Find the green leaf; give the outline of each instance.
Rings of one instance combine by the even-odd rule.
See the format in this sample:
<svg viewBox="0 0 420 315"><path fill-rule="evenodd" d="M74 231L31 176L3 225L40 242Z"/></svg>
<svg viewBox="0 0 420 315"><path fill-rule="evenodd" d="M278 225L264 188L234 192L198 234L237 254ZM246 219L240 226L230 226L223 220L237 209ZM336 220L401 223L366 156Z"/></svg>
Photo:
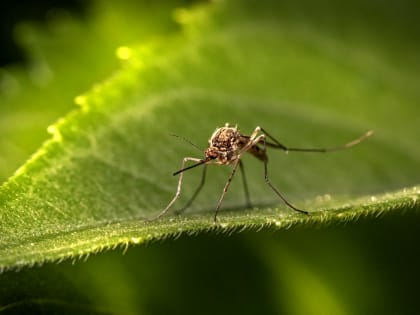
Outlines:
<svg viewBox="0 0 420 315"><path fill-rule="evenodd" d="M90 36L89 25L110 38L109 55L120 45L121 70L96 88L75 100L82 106L49 129L54 137L0 189L0 265L6 269L42 263L42 268L27 268L0 274L0 311L4 313L171 314L199 313L204 314L409 314L418 308L418 209L418 129L416 125L419 76L418 5L407 0L396 3L356 1L348 2L217 2L183 10L161 9L163 19L152 27L142 27L145 18L155 19L149 10L114 1L104 3L103 15L90 15L73 41L92 49L92 56L101 56L100 37ZM372 138L351 150L327 154L299 154L270 150L269 178L291 202L312 212L310 217L295 214L281 203L263 181L263 164L251 156L243 157L255 209L246 209L240 176L234 179L219 216L220 226L212 225L213 210L230 171L228 167L210 167L205 188L192 207L179 218L169 214L160 221L147 224L140 219L160 212L173 196L178 180L171 176L185 156L203 156L194 147L168 134L178 134L204 148L213 130L227 121L237 124L247 135L259 124L288 146L325 146L343 143L372 128L376 133ZM95 80L94 58L81 59L50 82L56 82L65 75L83 81ZM18 129L12 120L15 107L1 99L1 126L14 137L1 140L16 143ZM57 117L51 105L56 103L52 93L69 106L68 98L47 84L35 104L45 103L44 114ZM182 207L198 185L201 172L197 169L186 172L183 193L175 209ZM178 240L127 249L127 245L183 234ZM34 97L18 100L23 114L35 97L24 84L21 92ZM25 138L49 125L49 118L35 129L23 123ZM260 230L226 237L215 232L247 229ZM72 84L63 85L70 101L79 91ZM151 34L165 24L174 32L155 37ZM11 173L14 154L9 153L3 177ZM181 35L168 18L172 14L184 27ZM151 36L124 39L138 29ZM103 61L109 65L117 63L104 51ZM107 251L97 255L90 255L107 247L124 249ZM50 56L58 59L62 51L53 48ZM284 229L293 225L323 229ZM21 145L27 152L20 155L21 162L32 150ZM36 121L30 109L26 122ZM130 27L116 27L132 20ZM43 264L53 259L61 264ZM378 220L380 213L391 213ZM370 218L355 222L362 215ZM86 262L74 262L89 257Z"/></svg>
<svg viewBox="0 0 420 315"><path fill-rule="evenodd" d="M122 69L87 93L75 99L81 108L68 114L51 128L52 138L0 189L0 269L6 269L86 256L104 249L143 243L185 233L192 234L207 230L230 231L272 226L280 228L296 225L315 225L352 220L361 216L419 208L416 170L418 166L418 129L405 121L419 113L416 101L419 97L416 52L404 50L411 45L410 34L398 39L401 50L391 52L387 38L376 37L375 32L363 31L365 21L358 22L341 34L318 22L323 20L322 10L315 14L315 22L290 15L288 20L281 5L268 3L257 8L233 2L218 2L175 11L175 19L184 26L182 33L120 47L117 51ZM331 146L347 142L369 129L375 129L375 136L351 150L329 154L296 154L270 150L269 174L272 182L297 206L312 211L309 217L290 211L273 193L264 181L262 163L249 157L244 158L254 209L246 209L240 180L234 180L224 201L219 226L212 223L213 211L229 173L229 167L210 167L205 189L190 209L178 217L168 215L158 221L144 221L160 212L173 197L178 180L169 174L179 168L183 156L203 157L203 153L169 135L173 133L187 138L204 148L213 130L227 122L238 124L243 133L250 134L258 124L287 145L306 147ZM200 182L200 170L185 172L181 198L175 208L183 206Z"/></svg>
<svg viewBox="0 0 420 315"><path fill-rule="evenodd" d="M0 70L0 154L0 182L4 182L49 137L45 129L59 118L73 109L75 96L91 88L95 82L101 80L117 69L119 64L115 57L115 51L118 46L166 35L179 30L175 22L171 20L171 10L183 3L178 1L151 4L138 1L126 1L115 3L96 1L89 8L89 17L87 21L59 11L49 12L46 24L40 25L28 22L17 26L15 34L18 42L26 51L29 61L25 68L12 66Z"/></svg>

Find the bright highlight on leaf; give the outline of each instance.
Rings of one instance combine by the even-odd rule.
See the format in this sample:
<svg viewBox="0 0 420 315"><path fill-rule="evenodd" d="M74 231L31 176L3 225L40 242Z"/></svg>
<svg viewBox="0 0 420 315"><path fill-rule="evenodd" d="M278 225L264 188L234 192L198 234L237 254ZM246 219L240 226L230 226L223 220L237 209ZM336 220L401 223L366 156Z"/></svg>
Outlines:
<svg viewBox="0 0 420 315"><path fill-rule="evenodd" d="M174 9L173 16L174 18L177 23L181 24L185 24L189 23L192 19L193 14L190 13L192 13L191 10L190 10L183 8L179 8L175 10Z"/></svg>
<svg viewBox="0 0 420 315"><path fill-rule="evenodd" d="M116 54L119 59L124 60L128 60L131 56L132 55L130 47L122 46L118 48Z"/></svg>

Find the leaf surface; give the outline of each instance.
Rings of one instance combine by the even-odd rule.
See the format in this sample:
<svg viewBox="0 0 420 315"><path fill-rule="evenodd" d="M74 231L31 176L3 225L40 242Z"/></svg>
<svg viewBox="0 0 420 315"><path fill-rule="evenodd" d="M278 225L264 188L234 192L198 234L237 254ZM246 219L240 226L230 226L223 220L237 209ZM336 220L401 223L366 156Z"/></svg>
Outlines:
<svg viewBox="0 0 420 315"><path fill-rule="evenodd" d="M192 234L208 230L227 231L339 222L391 211L418 210L418 146L419 130L407 121L418 114L418 81L410 54L403 60L389 57L399 52L388 50L388 43L373 32L360 32L357 24L339 34L320 24L298 18L286 19L282 8L269 2L253 11L252 3L220 2L175 11L175 19L184 26L182 33L121 47L116 51L121 60L121 69L89 92L76 98L80 109L70 113L49 129L53 136L37 152L0 190L0 268L4 269L85 256L105 249L157 240L183 233ZM246 208L240 178L235 178L224 201L217 226L212 219L214 208L229 174L229 167L209 167L205 188L192 207L177 218L170 214L157 221L149 222L143 220L159 213L174 196L178 179L170 174L179 168L184 156L203 157L203 153L169 135L173 133L188 139L204 149L212 132L226 122L237 124L243 133L249 134L259 125L284 144L296 147L326 147L348 142L369 129L375 129L375 136L351 150L326 154L302 154L270 150L269 174L272 182L292 203L311 212L311 216L304 216L289 209L276 197L264 181L262 163L249 156L244 159L253 205L252 209ZM193 193L200 180L199 168L185 173L181 196L174 209L181 208ZM411 45L408 34L400 40L402 45Z"/></svg>

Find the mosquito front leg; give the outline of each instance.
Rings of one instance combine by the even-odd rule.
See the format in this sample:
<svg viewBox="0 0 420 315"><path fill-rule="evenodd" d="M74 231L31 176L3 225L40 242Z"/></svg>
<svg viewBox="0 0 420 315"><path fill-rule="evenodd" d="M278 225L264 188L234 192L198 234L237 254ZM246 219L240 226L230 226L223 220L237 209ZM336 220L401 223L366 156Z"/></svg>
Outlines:
<svg viewBox="0 0 420 315"><path fill-rule="evenodd" d="M287 206L296 211L301 213L308 214L309 214L307 211L299 209L294 206L289 202L285 198L271 183L268 176L268 159L264 157L263 163L264 161L264 175L266 183L270 186L270 187L282 200ZM267 147L266 142L265 135L262 135L257 138L254 141L255 144L263 142L263 150L266 157Z"/></svg>
<svg viewBox="0 0 420 315"><path fill-rule="evenodd" d="M180 194L181 190L183 176L183 172L179 172L179 176L176 194L175 195L168 205L156 216L148 220L151 221L158 219L166 214L178 198ZM182 159L181 170L183 170L187 161L202 162L202 160L197 158L187 157L186 157Z"/></svg>
<svg viewBox="0 0 420 315"><path fill-rule="evenodd" d="M207 168L207 164L204 164L202 174L200 183L193 195L183 208L180 209L174 212L178 215L185 211L193 202L201 190L205 183L206 173Z"/></svg>
<svg viewBox="0 0 420 315"><path fill-rule="evenodd" d="M238 158L234 163L232 171L226 183L221 196L217 204L217 205L214 216L214 221L216 224L217 220L217 215L221 206L221 204L228 189L233 178L237 168L240 161L240 157L238 157Z"/></svg>

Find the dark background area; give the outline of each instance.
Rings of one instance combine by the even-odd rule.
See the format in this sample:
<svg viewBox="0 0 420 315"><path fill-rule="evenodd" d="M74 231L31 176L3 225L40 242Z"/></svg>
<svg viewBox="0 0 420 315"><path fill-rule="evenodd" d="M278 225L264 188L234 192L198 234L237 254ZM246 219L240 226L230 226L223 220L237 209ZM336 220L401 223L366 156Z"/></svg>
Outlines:
<svg viewBox="0 0 420 315"><path fill-rule="evenodd" d="M76 15L83 16L89 4L89 1L73 0L65 0L55 1L39 0L35 1L29 0L20 0L18 1L0 1L0 67L10 64L15 63L25 62L25 55L22 49L17 44L14 39L14 28L19 22L28 21L37 21L41 22L48 18L48 14L53 10L66 10Z"/></svg>

